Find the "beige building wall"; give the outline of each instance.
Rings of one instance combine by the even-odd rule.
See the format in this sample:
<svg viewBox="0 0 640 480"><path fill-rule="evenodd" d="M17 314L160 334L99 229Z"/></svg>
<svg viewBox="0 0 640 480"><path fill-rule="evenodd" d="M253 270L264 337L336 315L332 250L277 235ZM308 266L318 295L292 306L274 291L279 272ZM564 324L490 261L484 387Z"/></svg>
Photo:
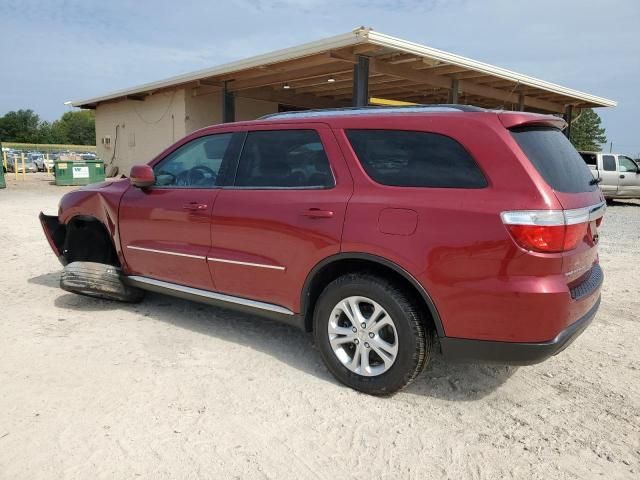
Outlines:
<svg viewBox="0 0 640 480"><path fill-rule="evenodd" d="M219 88L206 91L201 88L183 88L170 92L153 94L141 101L129 99L111 103L98 104L96 111L97 155L105 161L107 174L113 174L113 166L118 167L118 174L128 175L131 166L148 162L167 147L186 135L205 126L222 123L222 96ZM278 111L278 103L244 98L235 98L235 115L237 121L252 120L264 115ZM102 142L105 137L111 140L107 143Z"/></svg>
<svg viewBox="0 0 640 480"><path fill-rule="evenodd" d="M186 133L188 134L201 128L212 125L222 123L222 95L220 89L215 89L207 93L203 94L200 89L195 88L190 90L190 94L186 98L186 115L185 119L186 127Z"/></svg>
<svg viewBox="0 0 640 480"><path fill-rule="evenodd" d="M265 115L278 112L278 103L246 98L236 97L235 102L235 120L238 121L253 120Z"/></svg>
<svg viewBox="0 0 640 480"><path fill-rule="evenodd" d="M185 93L184 88L170 92L160 93L146 97L144 101L130 100L101 104L96 107L96 121L97 155L105 161L106 171L109 175L110 167L117 166L119 174L128 174L132 165L148 162L165 148L186 135L185 122ZM111 141L107 144L103 143L105 136Z"/></svg>

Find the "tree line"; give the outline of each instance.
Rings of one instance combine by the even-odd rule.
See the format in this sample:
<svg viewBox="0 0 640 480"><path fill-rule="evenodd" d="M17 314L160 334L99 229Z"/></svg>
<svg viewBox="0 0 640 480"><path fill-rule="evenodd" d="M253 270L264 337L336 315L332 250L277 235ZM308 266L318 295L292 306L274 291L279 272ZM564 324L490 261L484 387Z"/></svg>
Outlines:
<svg viewBox="0 0 640 480"><path fill-rule="evenodd" d="M0 141L9 142L43 144L59 144L96 145L95 122L95 112L92 110L66 111L59 119L52 122L44 121L31 109L21 109L16 111L10 111L0 118Z"/></svg>

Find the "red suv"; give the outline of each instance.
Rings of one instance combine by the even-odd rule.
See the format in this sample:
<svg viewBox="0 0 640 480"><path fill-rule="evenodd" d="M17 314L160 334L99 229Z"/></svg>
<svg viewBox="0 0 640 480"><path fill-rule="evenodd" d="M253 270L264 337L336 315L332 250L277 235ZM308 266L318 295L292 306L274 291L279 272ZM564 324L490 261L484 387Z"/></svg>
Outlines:
<svg viewBox="0 0 640 480"><path fill-rule="evenodd" d="M165 150L147 165L134 166L128 179L92 185L64 195L57 216L40 216L49 243L64 265L61 288L79 293L131 301L140 299L143 289L245 310L281 320L312 332L327 367L341 382L370 394L389 394L410 383L429 361L437 338L444 358L529 365L559 352L584 330L598 309L603 275L598 263L597 229L605 210L605 201L584 162L561 132L565 122L558 117L453 105L398 108L373 108L279 113L254 121L212 126L193 133Z"/></svg>

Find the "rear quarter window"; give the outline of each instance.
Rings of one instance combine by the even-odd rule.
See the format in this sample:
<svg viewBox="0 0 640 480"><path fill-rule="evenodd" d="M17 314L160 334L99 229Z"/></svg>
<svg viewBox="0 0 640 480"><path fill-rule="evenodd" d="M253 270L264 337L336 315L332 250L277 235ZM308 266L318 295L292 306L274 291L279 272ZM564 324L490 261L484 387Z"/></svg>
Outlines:
<svg viewBox="0 0 640 480"><path fill-rule="evenodd" d="M561 131L555 128L537 127L511 129L511 134L529 160L537 170L550 187L559 192L570 193L577 193L595 191L598 187L593 181L593 177L584 160Z"/></svg>
<svg viewBox="0 0 640 480"><path fill-rule="evenodd" d="M346 131L346 135L358 159L369 177L378 183L389 186L412 187L463 188L470 189L487 187L487 181L475 161L462 145L452 138L438 134L425 132L394 130L359 130L351 129Z"/></svg>

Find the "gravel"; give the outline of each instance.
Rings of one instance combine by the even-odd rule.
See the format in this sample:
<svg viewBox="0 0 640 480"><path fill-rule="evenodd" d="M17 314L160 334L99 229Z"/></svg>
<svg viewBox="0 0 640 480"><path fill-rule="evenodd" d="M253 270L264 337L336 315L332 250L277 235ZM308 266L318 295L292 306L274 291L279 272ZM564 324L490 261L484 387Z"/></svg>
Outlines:
<svg viewBox="0 0 640 480"><path fill-rule="evenodd" d="M25 183L8 177L9 188L0 192L3 224L0 230L0 283L3 291L0 330L0 478L23 479L78 478L321 478L524 478L531 479L638 478L640 470L640 267L640 201L617 202L609 207L601 231L600 257L606 277L601 308L592 326L563 353L537 366L517 367L445 364L438 356L408 389L390 398L372 398L338 385L322 364L309 336L292 328L261 319L154 294L138 305L126 305L72 295L57 288L61 269L45 241L36 216L41 209L55 214L58 198L70 188L52 187L46 174L29 174Z"/></svg>

